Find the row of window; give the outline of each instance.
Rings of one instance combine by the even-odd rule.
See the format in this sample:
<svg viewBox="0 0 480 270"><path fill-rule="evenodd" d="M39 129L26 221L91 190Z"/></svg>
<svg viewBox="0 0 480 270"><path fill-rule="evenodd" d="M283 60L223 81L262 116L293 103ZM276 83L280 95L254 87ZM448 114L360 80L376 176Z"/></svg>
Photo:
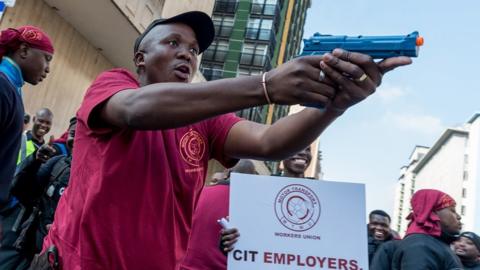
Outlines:
<svg viewBox="0 0 480 270"><path fill-rule="evenodd" d="M203 75L208 81L213 80L222 79L223 77L223 65L219 64L207 63L202 63L201 68L200 66L200 71ZM263 70L253 67L241 67L241 66L237 68L237 76L239 77L243 76L258 75L262 74Z"/></svg>
<svg viewBox="0 0 480 270"><path fill-rule="evenodd" d="M246 33L245 37L251 39L270 40L272 34L278 30L278 23L272 19L258 18L249 18L246 27ZM224 16L217 16L213 15L212 19L214 23L216 36L223 37L230 37L232 33L235 20L234 17Z"/></svg>
<svg viewBox="0 0 480 270"><path fill-rule="evenodd" d="M253 14L263 15L278 16L283 5L283 0L253 0L252 3L250 13ZM221 13L228 13L233 14L236 12L238 5L238 0L215 0L214 12Z"/></svg>
<svg viewBox="0 0 480 270"><path fill-rule="evenodd" d="M243 44L241 53L239 61L241 65L252 66L260 67L267 70L271 69L271 63L270 65L271 57L270 46L263 44L246 43ZM226 56L228 52L229 44L227 41L217 40L203 53L202 59L206 61L221 62L221 63L225 62Z"/></svg>

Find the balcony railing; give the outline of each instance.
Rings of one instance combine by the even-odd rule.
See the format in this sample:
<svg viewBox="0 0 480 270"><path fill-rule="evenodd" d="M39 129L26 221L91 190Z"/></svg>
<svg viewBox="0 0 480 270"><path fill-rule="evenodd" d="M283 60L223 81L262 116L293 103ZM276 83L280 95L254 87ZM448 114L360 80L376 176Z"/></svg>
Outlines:
<svg viewBox="0 0 480 270"><path fill-rule="evenodd" d="M241 65L252 66L260 67L264 70L270 70L271 68L270 57L266 55L261 54L241 53L240 62Z"/></svg>
<svg viewBox="0 0 480 270"><path fill-rule="evenodd" d="M206 50L203 54L202 58L203 60L219 62L225 62L226 56L228 51L224 50L219 50L214 47Z"/></svg>
<svg viewBox="0 0 480 270"><path fill-rule="evenodd" d="M235 13L237 8L238 3L237 1L217 0L215 1L214 12L225 13Z"/></svg>
<svg viewBox="0 0 480 270"><path fill-rule="evenodd" d="M217 23L214 24L215 28L215 36L220 37L227 37L227 38L231 36L233 30L233 26L228 26Z"/></svg>
<svg viewBox="0 0 480 270"><path fill-rule="evenodd" d="M262 15L273 16L277 17L280 16L280 8L279 4L274 4L276 5L271 4L267 4L253 3L251 7L251 14Z"/></svg>

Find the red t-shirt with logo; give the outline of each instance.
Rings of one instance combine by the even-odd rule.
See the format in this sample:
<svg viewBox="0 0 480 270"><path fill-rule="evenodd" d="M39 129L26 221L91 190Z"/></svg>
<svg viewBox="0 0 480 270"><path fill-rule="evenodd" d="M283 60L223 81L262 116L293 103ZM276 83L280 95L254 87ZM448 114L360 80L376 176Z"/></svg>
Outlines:
<svg viewBox="0 0 480 270"><path fill-rule="evenodd" d="M228 216L229 208L229 185L219 184L220 185L211 186L204 188L201 194L196 208L193 217L192 227L187 251L184 259L178 270L220 270L227 269L227 257L221 251L219 247L220 241L220 233L221 227L216 221L222 218Z"/></svg>
<svg viewBox="0 0 480 270"><path fill-rule="evenodd" d="M123 130L108 128L95 129L88 125L88 117L98 117L94 109L119 91L139 88L138 80L126 69L114 69L101 74L90 87L77 114L78 119L73 156L70 184L64 193L57 208L54 223L44 243L44 249L53 243L59 248L62 269L158 269L173 270L184 254L187 246L193 211L204 183L209 159L213 157L229 168L237 161L224 156L224 143L231 127L241 119L232 114L226 114L183 127L174 129L150 131Z"/></svg>

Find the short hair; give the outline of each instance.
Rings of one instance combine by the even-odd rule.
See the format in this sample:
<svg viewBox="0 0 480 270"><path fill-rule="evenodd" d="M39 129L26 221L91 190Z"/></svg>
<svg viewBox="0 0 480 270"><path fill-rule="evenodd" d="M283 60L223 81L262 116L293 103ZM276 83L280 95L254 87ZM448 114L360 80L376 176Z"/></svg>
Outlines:
<svg viewBox="0 0 480 270"><path fill-rule="evenodd" d="M371 211L369 215L369 219L373 218L372 217L372 215L379 215L387 218L389 221L390 223L391 219L390 217L385 211L381 210L377 210L379 209Z"/></svg>
<svg viewBox="0 0 480 270"><path fill-rule="evenodd" d="M36 116L39 116L44 114L48 117L54 118L53 117L53 112L48 108L43 108L39 109L36 113Z"/></svg>

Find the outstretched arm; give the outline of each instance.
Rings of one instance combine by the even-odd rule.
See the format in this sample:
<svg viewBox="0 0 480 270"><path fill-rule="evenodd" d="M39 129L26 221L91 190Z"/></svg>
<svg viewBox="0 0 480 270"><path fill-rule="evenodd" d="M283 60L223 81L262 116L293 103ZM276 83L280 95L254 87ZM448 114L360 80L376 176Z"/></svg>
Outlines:
<svg viewBox="0 0 480 270"><path fill-rule="evenodd" d="M113 127L149 130L150 129L166 129L179 127L222 114L268 103L261 82L261 76L251 76L230 79L226 79L202 83L189 84L185 83L160 83L148 85L136 90L123 90L109 98L100 108L100 115L103 122ZM276 104L287 104L312 103L326 105L335 94L334 88L318 80L320 69L321 56L310 56L293 60L269 72L270 76L281 78L281 81L268 85L268 93Z"/></svg>
<svg viewBox="0 0 480 270"><path fill-rule="evenodd" d="M380 84L383 74L397 67L410 64L411 60L407 57L400 57L390 58L378 63L374 62L370 56L357 53L352 53L337 49L331 54L325 54L319 64L328 79L334 83L337 90L335 97L326 106L325 110L308 108L296 114L288 116L269 126L246 121L240 122L233 126L226 140L225 151L228 156L239 158L271 159L278 160L288 157L305 148L316 138L339 116L350 107L372 94ZM273 73L269 78L267 85L282 84L282 78ZM273 95L274 102L278 96Z"/></svg>

